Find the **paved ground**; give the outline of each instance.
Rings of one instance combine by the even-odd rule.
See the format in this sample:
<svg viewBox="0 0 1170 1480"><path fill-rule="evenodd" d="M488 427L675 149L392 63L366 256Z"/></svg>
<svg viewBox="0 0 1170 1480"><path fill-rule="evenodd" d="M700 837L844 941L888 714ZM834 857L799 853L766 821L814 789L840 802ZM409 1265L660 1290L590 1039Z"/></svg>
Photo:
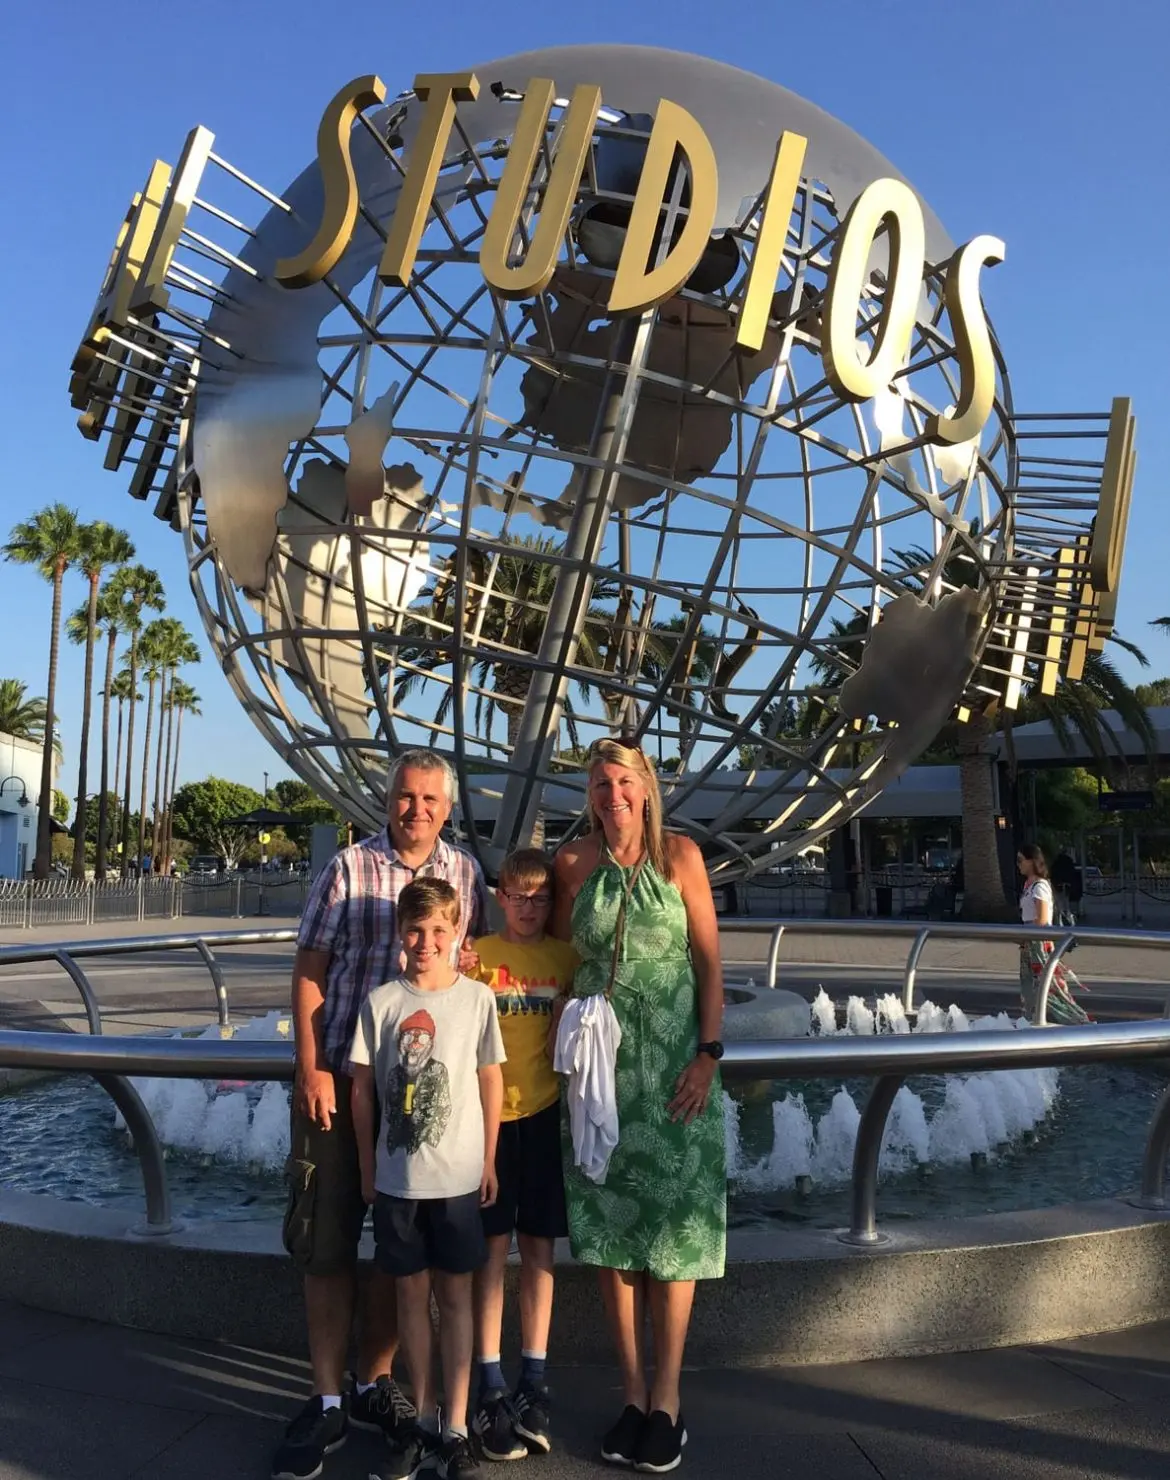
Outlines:
<svg viewBox="0 0 1170 1480"><path fill-rule="evenodd" d="M1165 1324L1044 1347L824 1367L687 1373L684 1396L691 1435L680 1474L759 1480L811 1475L818 1480L1017 1480L1104 1476L1164 1478L1170 1462L1170 1326ZM262 1480L282 1425L307 1392L303 1364L245 1348L162 1338L0 1304L0 1480ZM594 1458L598 1437L621 1406L612 1373L597 1369L561 1369L552 1375L559 1448L547 1459L525 1461L524 1468L547 1480L579 1480L605 1471ZM326 1464L325 1480L365 1480L385 1452L377 1440L359 1433Z"/></svg>

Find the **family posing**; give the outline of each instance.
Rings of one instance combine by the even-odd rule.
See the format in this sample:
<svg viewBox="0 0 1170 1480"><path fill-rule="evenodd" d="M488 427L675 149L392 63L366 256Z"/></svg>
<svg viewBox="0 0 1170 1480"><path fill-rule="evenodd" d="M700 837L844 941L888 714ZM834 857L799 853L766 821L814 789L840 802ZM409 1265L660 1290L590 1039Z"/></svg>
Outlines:
<svg viewBox="0 0 1170 1480"><path fill-rule="evenodd" d="M409 751L390 770L386 830L338 855L315 882L299 934L293 985L296 1064L285 1244L303 1273L314 1395L290 1425L273 1463L273 1480L312 1480L354 1426L382 1431L389 1447L374 1480L409 1480L425 1468L456 1477L552 1448L552 1415L544 1371L554 1299L554 1240L568 1234L575 1259L595 1266L623 1381L624 1408L597 1443L606 1462L658 1474L677 1467L687 1438L678 1387L696 1280L723 1275L726 1214L723 1111L718 1071L723 994L714 905L700 852L691 840L664 831L656 775L641 751L606 739L589 753L586 834L550 858L532 849L512 854L501 868L497 896L504 922L499 934L484 936L485 885L475 860L439 838L455 797L455 776L435 752ZM521 1368L510 1386L500 1364L505 1268L513 1234L520 1252ZM359 1291L356 1274L360 1229L372 1205L375 1266ZM351 1386L345 1371L354 1314L359 1314L358 1361ZM412 1392L408 1400L390 1375L399 1347ZM437 1308L441 1390L435 1383L431 1299ZM643 1348L649 1318L653 1363Z"/></svg>

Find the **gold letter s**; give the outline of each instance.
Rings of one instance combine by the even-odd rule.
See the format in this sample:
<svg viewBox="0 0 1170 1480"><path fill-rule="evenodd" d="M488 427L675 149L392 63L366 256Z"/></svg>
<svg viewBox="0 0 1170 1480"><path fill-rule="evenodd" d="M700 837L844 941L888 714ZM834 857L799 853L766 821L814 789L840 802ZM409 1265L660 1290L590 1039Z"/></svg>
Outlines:
<svg viewBox="0 0 1170 1480"><path fill-rule="evenodd" d="M358 113L385 100L385 86L378 77L372 75L356 79L341 89L326 108L318 130L318 162L324 189L324 201L320 226L314 238L304 250L292 258L280 259L275 266L275 279L287 288L307 287L319 281L330 272L346 248L356 220L359 206L358 191L351 158L350 133Z"/></svg>
<svg viewBox="0 0 1170 1480"><path fill-rule="evenodd" d="M944 294L961 371L960 398L953 416L935 415L928 418L925 431L929 439L941 443L958 444L977 437L990 415L994 398L995 369L989 332L979 292L979 277L983 265L994 265L1004 261L1005 245L1001 239L981 234L964 245L950 263L946 274Z"/></svg>

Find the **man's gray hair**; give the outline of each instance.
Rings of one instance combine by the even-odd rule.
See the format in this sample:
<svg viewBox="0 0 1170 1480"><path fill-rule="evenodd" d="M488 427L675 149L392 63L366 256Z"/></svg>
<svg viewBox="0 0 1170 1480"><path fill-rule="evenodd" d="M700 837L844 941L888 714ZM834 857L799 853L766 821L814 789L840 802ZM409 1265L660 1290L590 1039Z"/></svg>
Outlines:
<svg viewBox="0 0 1170 1480"><path fill-rule="evenodd" d="M409 768L441 772L444 777L448 800L453 807L458 797L458 784L455 770L446 758L434 750L426 748L418 748L404 752L392 761L387 774L387 800L393 797L404 769Z"/></svg>

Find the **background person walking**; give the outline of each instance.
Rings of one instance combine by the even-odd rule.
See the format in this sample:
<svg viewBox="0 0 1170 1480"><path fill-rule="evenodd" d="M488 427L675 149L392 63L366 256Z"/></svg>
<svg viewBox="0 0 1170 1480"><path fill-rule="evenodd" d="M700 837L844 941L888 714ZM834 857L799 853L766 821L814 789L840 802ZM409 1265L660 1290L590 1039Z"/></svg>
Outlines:
<svg viewBox="0 0 1170 1480"><path fill-rule="evenodd" d="M1023 844L1017 855L1017 869L1025 881L1020 900L1021 923L1045 926L1053 924L1054 896L1043 851L1036 844ZM1023 1006L1029 1020L1034 1020L1042 974L1055 945L1051 939L1036 939L1021 943L1020 951L1020 977ZM1073 991L1082 989L1077 977L1063 962L1057 964L1047 1005L1047 1016L1054 1022L1068 1025L1090 1022L1089 1016L1072 997Z"/></svg>

